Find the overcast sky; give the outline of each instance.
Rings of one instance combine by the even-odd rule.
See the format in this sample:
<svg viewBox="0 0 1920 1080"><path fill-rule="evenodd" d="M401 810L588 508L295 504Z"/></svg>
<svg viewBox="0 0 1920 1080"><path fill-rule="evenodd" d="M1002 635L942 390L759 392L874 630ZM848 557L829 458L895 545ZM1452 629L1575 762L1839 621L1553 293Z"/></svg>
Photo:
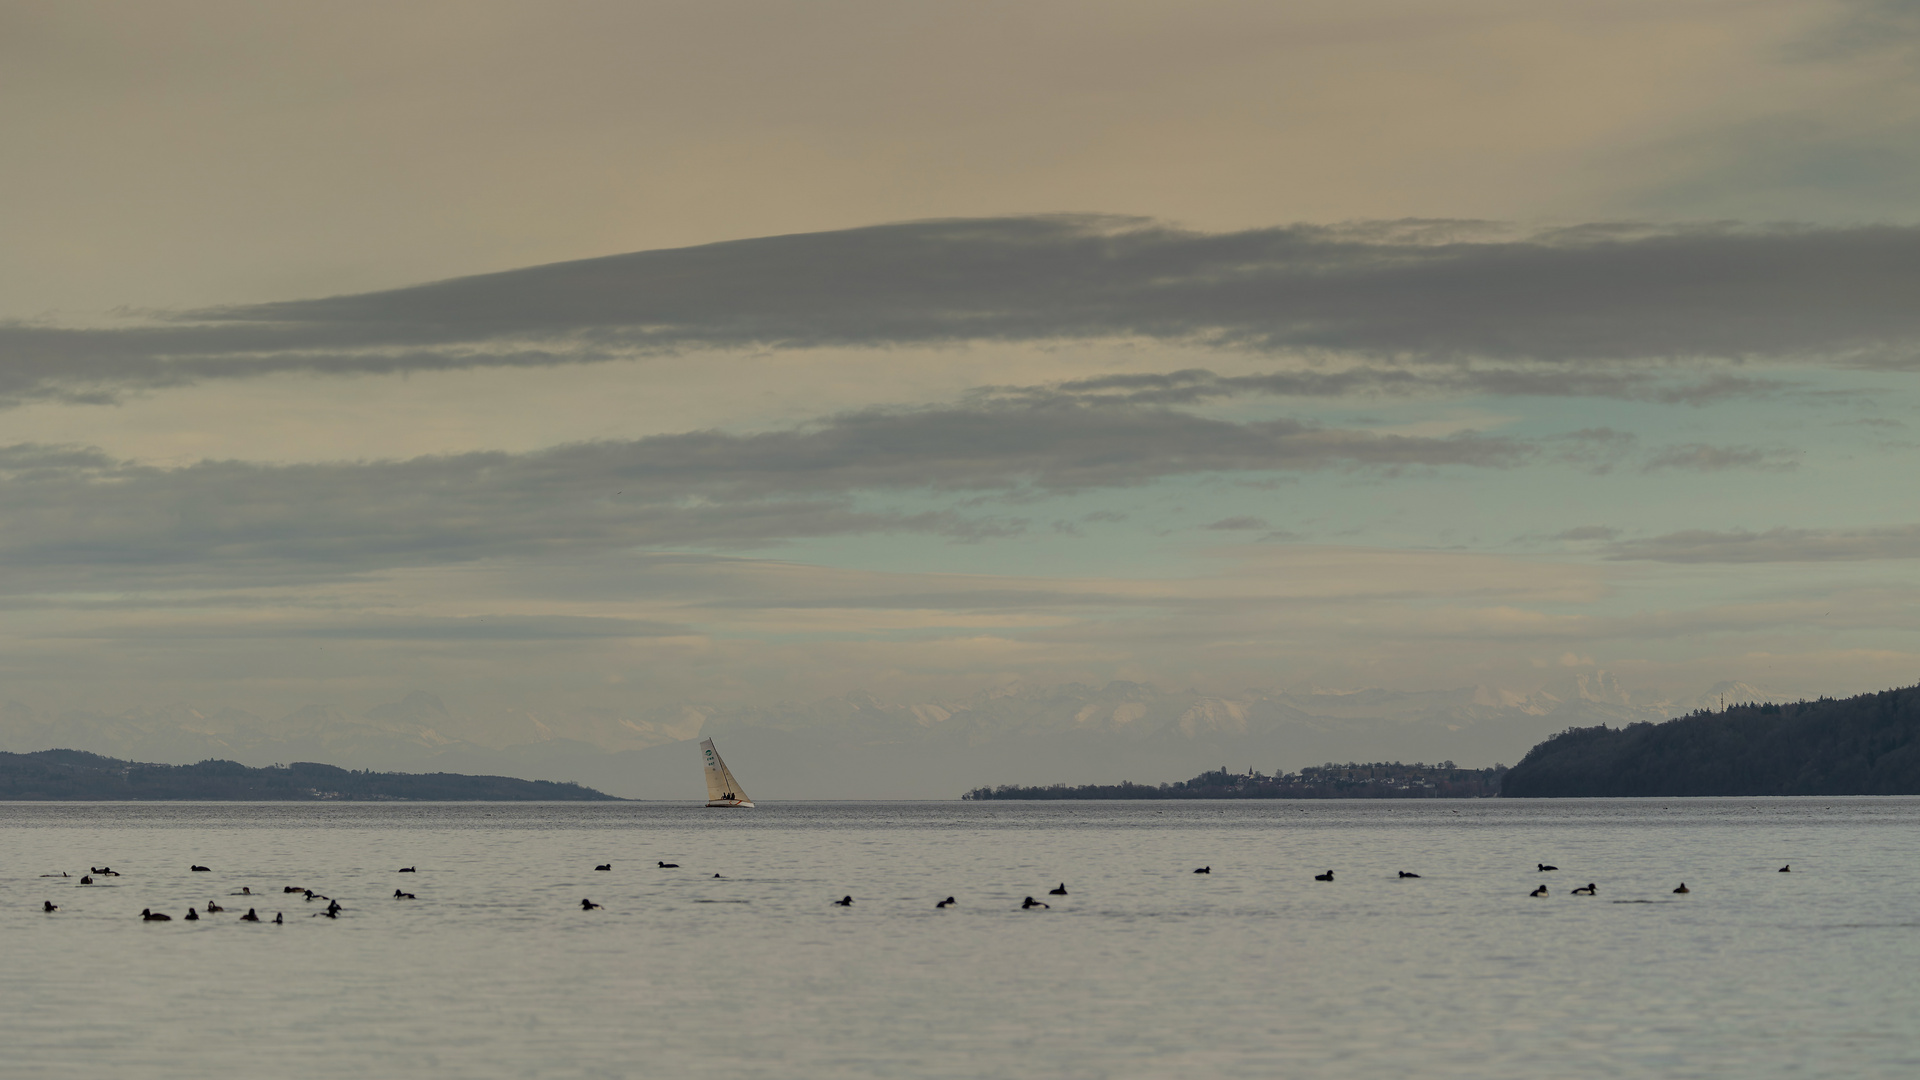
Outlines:
<svg viewBox="0 0 1920 1080"><path fill-rule="evenodd" d="M276 714L314 700L364 706L424 688L462 709L616 710L677 700L754 706L861 691L917 702L1008 684L1128 679L1196 689L1500 686L1525 692L1569 670L1613 669L1637 695L1684 697L1731 679L1789 695L1842 694L1920 682L1920 3L1797 0L865 3L0 3L0 695L48 712L182 702Z"/></svg>

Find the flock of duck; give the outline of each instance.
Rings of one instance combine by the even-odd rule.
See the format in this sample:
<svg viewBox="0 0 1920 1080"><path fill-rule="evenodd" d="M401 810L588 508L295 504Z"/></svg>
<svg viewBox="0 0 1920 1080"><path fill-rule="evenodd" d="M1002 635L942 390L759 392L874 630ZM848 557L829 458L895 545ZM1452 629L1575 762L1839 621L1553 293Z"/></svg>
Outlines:
<svg viewBox="0 0 1920 1080"><path fill-rule="evenodd" d="M283 886L281 895L298 894L306 901L325 900L328 904L323 910L312 913L310 917L336 919L345 908L337 900L308 888L297 886ZM202 921L202 909L208 916L225 913L227 909L212 899L201 907L189 906L181 921ZM80 877L78 884L82 886L94 885L96 877L121 877L120 873L106 866L89 868L89 872ZM257 923L265 921L277 925L284 925L284 913L276 912L271 920L263 920L256 907L249 907L246 912L238 917L238 921ZM139 917L145 922L172 922L172 915L143 908ZM261 894L254 894L249 886L243 886L228 895L252 898ZM43 900L43 913L57 913L60 906L49 900ZM415 899L414 894L395 889L394 899ZM193 872L211 872L211 867L192 863L188 869ZM71 878L68 872L42 874L42 878ZM417 872L416 867L408 866L397 871L404 873Z"/></svg>
<svg viewBox="0 0 1920 1080"><path fill-rule="evenodd" d="M283 886L282 895L299 894L306 901L327 900L326 908L309 916L336 919L344 908L337 900L301 886ZM95 877L120 877L118 872L104 866L91 868L78 882L83 886L95 884ZM143 908L140 915L144 922L172 922L171 915ZM1030 895L1022 901L1021 910L1049 909L1051 905ZM1597 884L1591 882L1571 890L1574 896L1597 896ZM237 921L257 923L263 921L254 907L250 907ZM226 909L212 900L203 906L207 915L224 913ZM415 900L416 894L396 888L391 898L398 900ZM203 916L190 905L182 921L199 921ZM582 897L581 910L602 910L604 906ZM856 902L849 893L831 904L850 908ZM1330 869L1313 877L1317 882L1333 882L1334 871ZM1051 896L1067 896L1068 892L1064 881L1047 893ZM1527 895L1546 898L1551 892L1544 883ZM936 909L945 909L958 903L953 895L935 904ZM1542 873L1559 871L1556 865L1537 863L1535 871ZM49 900L43 900L43 912L56 913L60 907ZM1683 881L1671 892L1681 895L1691 894L1689 887ZM1421 874L1398 870L1398 879L1419 879ZM229 895L248 897L254 896L249 887L245 886ZM657 861L659 869L679 869L681 864ZM283 912L276 912L270 922L276 925L284 924ZM208 866L191 864L191 872L211 872ZM611 862L594 866L596 872L612 871ZM1211 865L1193 869L1193 874L1211 874ZM417 873L416 865L398 868L397 873ZM70 878L70 873L42 874L44 878ZM1791 873L1791 864L1778 868L1779 873ZM722 880L722 874L714 873L713 878Z"/></svg>

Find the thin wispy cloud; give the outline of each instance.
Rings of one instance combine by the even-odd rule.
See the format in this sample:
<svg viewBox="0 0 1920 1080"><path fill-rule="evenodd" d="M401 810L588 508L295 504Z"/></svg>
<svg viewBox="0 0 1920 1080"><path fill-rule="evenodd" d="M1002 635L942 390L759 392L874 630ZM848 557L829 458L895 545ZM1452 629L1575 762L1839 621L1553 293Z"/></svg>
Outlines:
<svg viewBox="0 0 1920 1080"><path fill-rule="evenodd" d="M1432 366L1386 366L1362 364L1333 370L1316 369L1224 376L1202 368L1160 373L1124 373L1069 380L1045 386L1002 386L978 388L974 396L984 399L1156 405L1189 405L1238 397L1268 396L1309 398L1480 394L1516 396L1616 398L1620 400L1703 406L1730 399L1768 397L1792 391L1791 381L1723 373L1677 377L1672 364L1654 364L1631 370L1605 370L1592 366L1536 365L1489 368L1466 365Z"/></svg>
<svg viewBox="0 0 1920 1080"><path fill-rule="evenodd" d="M522 642L681 636L694 632L686 625L644 620L578 616L505 616L427 617L352 617L327 620L230 618L217 621L184 622L180 621L123 623L64 635L75 638L108 640L301 639L355 641L434 642Z"/></svg>
<svg viewBox="0 0 1920 1080"><path fill-rule="evenodd" d="M1620 541L1608 548L1608 557L1617 560L1641 560L1676 563L1760 563L1837 562L1920 558L1920 525L1895 525L1860 529L1812 529L1783 527L1760 531L1686 530L1646 539Z"/></svg>

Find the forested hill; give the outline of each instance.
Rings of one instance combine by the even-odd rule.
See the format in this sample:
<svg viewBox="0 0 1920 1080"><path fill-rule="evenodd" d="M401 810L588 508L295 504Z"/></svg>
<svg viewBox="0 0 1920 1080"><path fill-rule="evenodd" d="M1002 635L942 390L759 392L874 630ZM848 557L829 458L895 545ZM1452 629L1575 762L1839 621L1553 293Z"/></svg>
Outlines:
<svg viewBox="0 0 1920 1080"><path fill-rule="evenodd" d="M1618 729L1599 727L1569 729L1537 745L1505 775L1500 794L1510 797L1920 794L1920 686L1840 699L1735 706L1720 712L1700 712L1659 724L1637 723Z"/></svg>
<svg viewBox="0 0 1920 1080"><path fill-rule="evenodd" d="M416 774L351 771L324 764L302 762L266 768L250 768L231 761L211 760L184 766L129 762L73 750L51 750L25 754L0 753L0 800L143 800L350 801L406 800L429 801L545 801L614 800L613 796L577 784L443 773Z"/></svg>

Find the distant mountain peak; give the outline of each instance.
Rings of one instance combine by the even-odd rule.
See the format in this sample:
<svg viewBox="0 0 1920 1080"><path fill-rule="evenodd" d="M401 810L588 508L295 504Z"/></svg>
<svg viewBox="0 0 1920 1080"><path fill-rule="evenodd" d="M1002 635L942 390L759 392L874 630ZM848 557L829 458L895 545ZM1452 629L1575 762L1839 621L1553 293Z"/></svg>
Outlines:
<svg viewBox="0 0 1920 1080"><path fill-rule="evenodd" d="M367 718L380 722L421 724L427 726L448 721L451 717L443 701L435 695L421 690L413 690L398 701L375 706L366 710L364 714Z"/></svg>

